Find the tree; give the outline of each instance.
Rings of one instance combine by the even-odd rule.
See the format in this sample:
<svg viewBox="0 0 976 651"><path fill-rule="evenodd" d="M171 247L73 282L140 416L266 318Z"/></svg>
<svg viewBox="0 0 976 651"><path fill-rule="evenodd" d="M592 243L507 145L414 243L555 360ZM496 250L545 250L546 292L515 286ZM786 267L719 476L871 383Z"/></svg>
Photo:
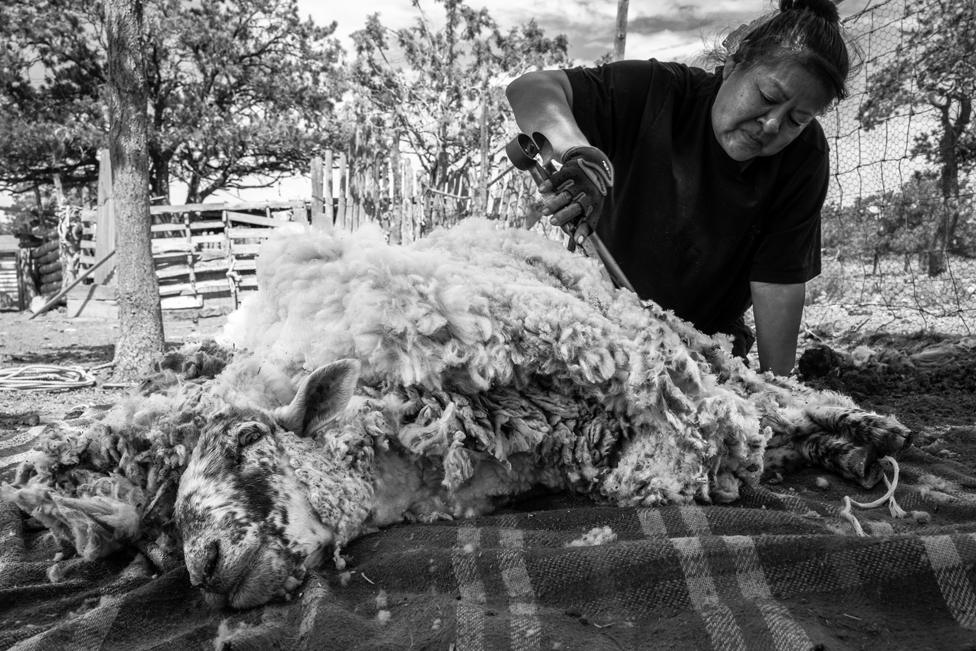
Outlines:
<svg viewBox="0 0 976 651"><path fill-rule="evenodd" d="M68 187L93 183L97 177L97 151L105 136L104 112L98 95L104 83L104 45L99 39L100 12L96 5L81 1L57 2L53 0L6 0L0 16L0 38L7 46L0 50L0 186L4 189L24 189L29 191L38 186L52 184L57 176Z"/></svg>
<svg viewBox="0 0 976 651"><path fill-rule="evenodd" d="M566 37L547 38L535 21L503 32L485 9L475 10L460 0L434 0L444 9L445 24L442 30L435 30L417 0L414 4L420 14L412 26L397 30L386 29L375 14L368 18L365 28L355 33L356 58L352 64L352 81L360 101L349 106L359 124L369 128L373 138L387 145L402 142L416 154L431 187L440 187L462 177L470 187L483 187L490 162L485 160L515 134L503 89L504 81L529 68L569 64Z"/></svg>
<svg viewBox="0 0 976 651"><path fill-rule="evenodd" d="M928 247L926 235L931 228L931 215L941 209L942 199L938 175L931 172L915 172L899 189L854 198L853 204L843 207L833 204L825 204L823 212L823 248L839 257L872 257L876 272L882 257L895 254L904 256L906 270L911 258L917 256L924 262ZM949 250L955 254L971 256L974 244L965 229L959 229L968 237L958 237L949 243Z"/></svg>
<svg viewBox="0 0 976 651"><path fill-rule="evenodd" d="M320 26L299 16L297 0L235 0L223 2L186 3L181 0L155 0L150 33L155 35L149 47L149 79L151 131L150 156L154 179L165 179L171 174L188 185L187 202L200 201L219 189L271 186L284 176L306 169L313 153L335 141L334 106L342 94L341 48L332 35L337 25ZM165 189L154 185L155 193Z"/></svg>
<svg viewBox="0 0 976 651"><path fill-rule="evenodd" d="M149 211L148 157L147 152L148 128L145 53L141 0L107 0L105 7L107 46L107 96L110 127L109 146L112 161L113 193L117 223L117 291L121 337L116 345L114 375L115 380L133 380L151 373L154 361L162 354L164 341L159 293L152 256Z"/></svg>
<svg viewBox="0 0 976 651"><path fill-rule="evenodd" d="M869 78L868 97L861 107L858 116L864 129L873 129L906 108L911 112L934 111L938 123L933 129L916 135L911 154L923 158L939 168L942 203L928 237L928 273L934 276L946 270L945 251L954 238L960 215L959 198L960 172L976 164L976 136L972 131L972 100L976 93L976 3L953 0L927 0L920 5L912 4L912 25L903 30L903 41L889 62Z"/></svg>
<svg viewBox="0 0 976 651"><path fill-rule="evenodd" d="M341 48L332 36L336 25L320 26L299 16L297 0L227 0L222 2L188 3L181 0L148 0L144 3L145 53L149 127L148 148L152 194L168 197L171 177L187 184L187 202L201 201L218 190L272 185L279 178L305 169L313 152L335 140L334 107L342 93ZM105 16L102 3L85 0L7 0L0 21L0 37L10 45L0 52L0 188L11 189L50 182L55 173L67 184L92 182L97 176L97 149L104 145L108 127L101 90L105 84Z"/></svg>

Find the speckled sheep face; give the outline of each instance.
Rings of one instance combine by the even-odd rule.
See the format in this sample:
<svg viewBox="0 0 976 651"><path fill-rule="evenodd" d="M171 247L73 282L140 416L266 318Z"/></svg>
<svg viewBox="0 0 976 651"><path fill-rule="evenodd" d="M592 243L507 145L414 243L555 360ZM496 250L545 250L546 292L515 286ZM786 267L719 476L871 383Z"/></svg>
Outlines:
<svg viewBox="0 0 976 651"><path fill-rule="evenodd" d="M308 486L296 475L286 438L312 432L344 407L352 391L359 366L347 363L321 368L304 381L291 405L269 412L228 407L211 419L193 452L177 491L175 519L184 541L184 554L192 585L201 586L212 604L237 608L253 607L279 596L288 596L302 583L307 568L316 565L335 537L332 528L322 521L310 502Z"/></svg>

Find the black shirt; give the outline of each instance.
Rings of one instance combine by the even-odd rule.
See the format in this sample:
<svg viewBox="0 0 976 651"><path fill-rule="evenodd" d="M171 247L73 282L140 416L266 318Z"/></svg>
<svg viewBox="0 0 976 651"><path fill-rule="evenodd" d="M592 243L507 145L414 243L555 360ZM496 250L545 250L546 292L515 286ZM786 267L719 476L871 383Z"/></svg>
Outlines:
<svg viewBox="0 0 976 651"><path fill-rule="evenodd" d="M566 70L573 92L573 112L577 123L592 145L604 151L614 164L615 185L596 230L642 298L651 299L710 334L726 330L750 305L749 282L804 283L820 273L820 210L827 192L829 169L827 144L819 123L811 122L793 142L776 155L756 158L745 165L729 158L715 138L711 123L711 108L722 80L720 68L715 74L683 65L653 61L621 61L598 67Z"/></svg>

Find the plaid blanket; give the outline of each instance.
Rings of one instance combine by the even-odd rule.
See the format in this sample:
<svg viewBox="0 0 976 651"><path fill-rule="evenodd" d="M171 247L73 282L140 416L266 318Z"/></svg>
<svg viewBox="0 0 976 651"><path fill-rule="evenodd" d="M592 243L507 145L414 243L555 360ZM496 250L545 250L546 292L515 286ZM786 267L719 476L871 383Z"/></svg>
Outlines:
<svg viewBox="0 0 976 651"><path fill-rule="evenodd" d="M921 449L911 449L903 456L898 500L912 517L895 520L883 509L857 513L869 537L858 538L838 515L843 494L864 502L881 495L810 469L790 476L784 482L748 490L735 506L693 506L646 509L604 507L567 496L537 496L501 513L473 520L395 527L361 538L348 548L347 570L326 569L311 576L298 598L245 612L210 610L181 568L160 574L135 550L92 563L64 554L42 528L8 504L0 504L0 647L23 649L285 648L346 649L630 649L634 648L731 649L976 649L976 469ZM0 434L0 471L6 479L31 442L30 433ZM974 445L976 429L956 428L959 445ZM939 450L951 447L951 435Z"/></svg>

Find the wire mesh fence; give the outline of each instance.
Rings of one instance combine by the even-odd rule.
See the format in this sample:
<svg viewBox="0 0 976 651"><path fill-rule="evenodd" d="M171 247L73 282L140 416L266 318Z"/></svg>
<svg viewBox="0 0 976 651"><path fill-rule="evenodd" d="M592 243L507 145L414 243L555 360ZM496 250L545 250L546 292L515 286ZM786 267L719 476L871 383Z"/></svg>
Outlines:
<svg viewBox="0 0 976 651"><path fill-rule="evenodd" d="M970 173L975 160L970 121L971 102L976 93L976 3L971 0L848 0L841 4L844 26L861 50L861 65L850 81L850 96L821 119L831 150L832 181L824 211L824 273L809 286L807 323L905 331L923 329L971 335L976 329L976 222Z"/></svg>

